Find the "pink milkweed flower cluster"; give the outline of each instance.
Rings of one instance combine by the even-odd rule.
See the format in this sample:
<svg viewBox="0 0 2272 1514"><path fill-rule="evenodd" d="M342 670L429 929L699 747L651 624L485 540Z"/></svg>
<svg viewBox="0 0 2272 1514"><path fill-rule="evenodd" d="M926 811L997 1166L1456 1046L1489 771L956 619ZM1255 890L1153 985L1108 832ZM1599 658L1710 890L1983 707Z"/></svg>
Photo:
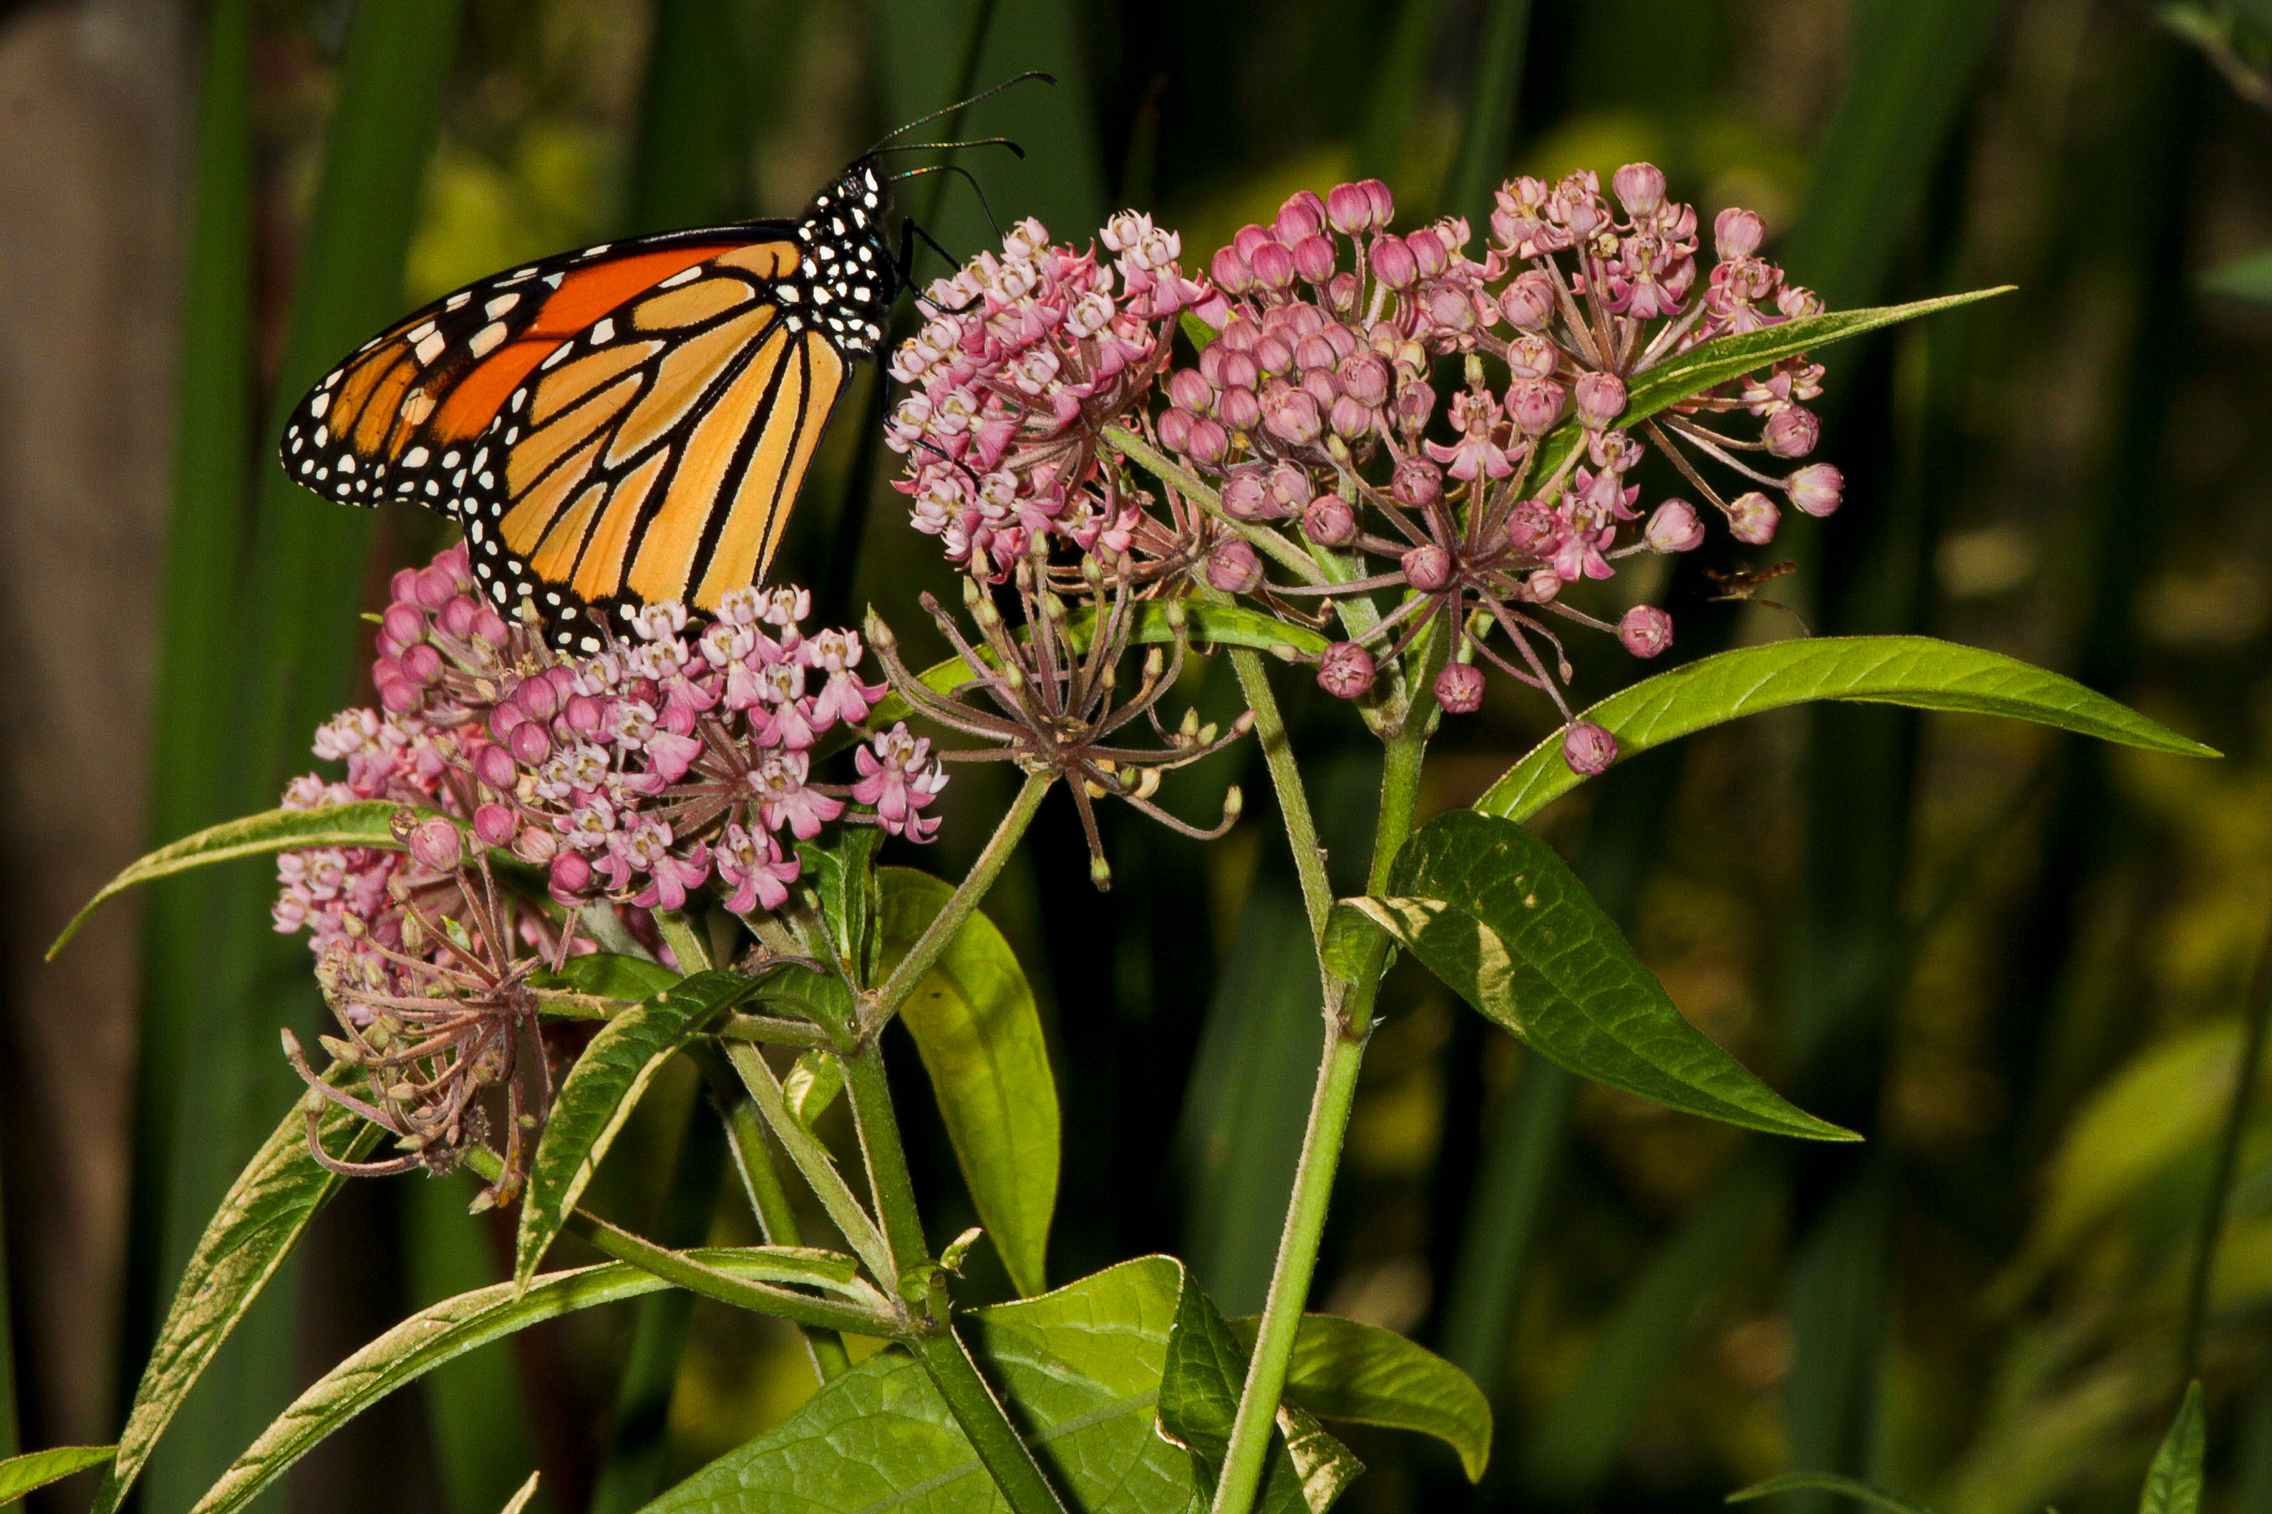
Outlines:
<svg viewBox="0 0 2272 1514"><path fill-rule="evenodd" d="M1481 704L1483 663L1546 692L1572 723L1561 689L1569 668L1551 619L1613 633L1634 656L1657 656L1672 642L1671 618L1645 605L1610 626L1564 600L1567 585L1611 576L1631 554L1688 552L1705 541L1707 512L1749 546L1772 540L1784 503L1815 516L1834 511L1844 490L1840 470L1826 462L1769 471L1814 449L1822 369L1797 355L1643 415L1631 397L1652 372L1701 343L1820 314L1821 302L1758 255L1764 226L1750 211L1726 210L1713 223L1715 262L1703 264L1694 208L1667 199L1661 171L1636 163L1614 174L1610 196L1592 172L1502 186L1483 247L1457 217L1398 234L1390 192L1375 180L1292 196L1269 223L1247 226L1209 261L1211 288L1189 310L1214 332L1188 363L1161 366L1157 412L1131 391L1119 416L1081 407L1082 469L1091 470L1095 436L1115 420L1189 471L1163 480L1166 518L1127 513L1150 502L1108 464L1080 476L1103 481L1076 512L1058 475L1037 469L1025 509L1037 520L1109 518L1113 529L1080 548L1124 554L1176 540L1214 592L1253 596L1291 619L1304 599L1406 590L1393 609L1319 658L1318 682L1332 693L1355 699L1431 625L1449 626L1451 657L1433 690L1444 711L1463 714ZM896 441L925 481L941 474L922 458L954 448L933 407L904 410ZM1703 506L1675 496L1645 509L1632 474L1653 445L1669 455ZM1593 772L1615 758L1608 732L1573 726L1565 751L1574 767ZM996 389L1004 431L1049 423L1013 384ZM1351 582L1310 571L1313 549L1356 555L1360 571ZM1705 458L1737 479L1720 488L1699 467ZM1303 582L1274 582L1266 556ZM1756 434L1733 434L1728 419L1757 423ZM1447 357L1459 376L1440 394Z"/></svg>
<svg viewBox="0 0 2272 1514"><path fill-rule="evenodd" d="M987 252L926 291L927 324L890 359L890 377L914 390L897 407L888 430L888 445L909 456L909 473L894 486L909 496L915 529L940 537L953 563L997 583L1007 578L1034 536L1063 538L1080 549L1125 552L1142 511L1118 485L1118 470L1098 469L1099 428L1141 402L1168 356L1177 314L1214 298L1206 286L1185 276L1178 266L1180 239L1139 214L1123 213L1106 225L1101 238L1111 263L1089 250L1050 245L1047 229L1031 218L1011 229L999 257Z"/></svg>
<svg viewBox="0 0 2272 1514"><path fill-rule="evenodd" d="M804 632L810 597L797 589L729 593L713 622L695 623L678 604L648 605L632 621L630 637L580 661L560 661L530 630L507 623L478 597L461 544L393 581L394 599L380 619L374 680L383 707L345 711L318 731L316 755L345 763L344 779L296 778L283 802L297 808L379 799L459 817L483 844L545 870L551 903L571 908L602 898L637 911L682 908L693 890L712 884L735 912L778 908L800 871L794 845L842 819L925 841L938 822L924 813L946 780L927 743L899 726L870 738L856 756L857 782L837 786L813 777L814 748L831 731L865 722L884 689L859 679L864 647L854 631ZM319 952L342 938L394 949L402 942L402 886L416 859L400 851L328 849L285 854L279 861L278 930L309 929Z"/></svg>

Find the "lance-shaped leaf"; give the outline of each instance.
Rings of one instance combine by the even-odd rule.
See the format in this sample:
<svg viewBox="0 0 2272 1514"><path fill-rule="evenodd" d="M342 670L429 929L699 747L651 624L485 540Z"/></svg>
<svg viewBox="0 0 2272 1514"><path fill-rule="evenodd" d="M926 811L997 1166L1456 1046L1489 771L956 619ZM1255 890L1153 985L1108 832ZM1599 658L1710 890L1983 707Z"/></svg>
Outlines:
<svg viewBox="0 0 2272 1514"><path fill-rule="evenodd" d="M131 887L199 867L242 857L307 848L342 846L401 849L390 829L391 818L405 807L389 801L367 801L310 809L275 809L209 827L158 849L133 862L104 886L70 921L46 953L50 960L65 946L94 911L111 898Z"/></svg>
<svg viewBox="0 0 2272 1514"><path fill-rule="evenodd" d="M1190 1455L1156 1434L1156 1416L1168 1345L1184 1290L1184 1268L1171 1257L1151 1257L1124 1263L1046 1295L975 1311L959 1322L974 1354L1052 1482L1082 1514L1149 1514L1205 1507ZM1001 1498L918 1362L893 1348L836 1378L786 1422L707 1466L645 1507L641 1514L773 1514L783 1508L863 1514L1000 1514Z"/></svg>
<svg viewBox="0 0 2272 1514"><path fill-rule="evenodd" d="M2002 286L1896 305L1830 313L1791 320L1753 332L1721 337L1695 346L1636 376L1629 385L1626 408L1614 424L1628 428L1686 399L1748 373L1764 369L1780 359L1816 350L1851 336L1980 301L2010 291L2014 286ZM1583 442L1584 431L1573 422L1551 433L1541 448L1537 478L1551 476Z"/></svg>
<svg viewBox="0 0 2272 1514"><path fill-rule="evenodd" d="M20 1454L0 1461L0 1508L13 1503L27 1493L109 1459L117 1448L108 1445L60 1447Z"/></svg>
<svg viewBox="0 0 2272 1514"><path fill-rule="evenodd" d="M1471 1482L1479 1480L1488 1463L1494 1421L1488 1399L1462 1369L1405 1337L1379 1327L1328 1315L1310 1314L1303 1317L1289 1362L1285 1398L1319 1418L1413 1431L1435 1437L1452 1447ZM1260 1321L1251 1317L1230 1321L1230 1330L1243 1349L1251 1349Z"/></svg>
<svg viewBox="0 0 2272 1514"><path fill-rule="evenodd" d="M516 1491L501 1510L501 1514L523 1514L532 1501L539 1485L540 1473L532 1472L529 1477Z"/></svg>
<svg viewBox="0 0 2272 1514"><path fill-rule="evenodd" d="M557 973L538 974L539 986L557 986L600 997L636 1001L662 994L683 979L681 974L650 959L604 951L569 957Z"/></svg>
<svg viewBox="0 0 2272 1514"><path fill-rule="evenodd" d="M1219 1481L1249 1363L1249 1349L1187 1274L1164 1361L1158 1408L1159 1434L1187 1451L1200 1487L1211 1497ZM1254 1505L1259 1514L1324 1514L1363 1470L1363 1464L1293 1401L1290 1391L1276 1413L1279 1432Z"/></svg>
<svg viewBox="0 0 2272 1514"><path fill-rule="evenodd" d="M829 936L840 957L839 967L853 982L876 982L875 923L878 906L878 887L874 858L884 836L878 828L851 826L826 846L811 842L799 842L796 849L803 866L803 876L818 895Z"/></svg>
<svg viewBox="0 0 2272 1514"><path fill-rule="evenodd" d="M222 1514L246 1506L311 1449L382 1398L455 1357L539 1323L594 1306L639 1296L673 1286L658 1276L623 1262L610 1263L543 1275L523 1290L505 1282L462 1294L420 1311L356 1351L303 1392L257 1439L198 1502L191 1514ZM835 1287L851 1277L850 1262L801 1248L702 1248L685 1254L690 1260L745 1281Z"/></svg>
<svg viewBox="0 0 2272 1514"><path fill-rule="evenodd" d="M713 971L696 974L609 1020L592 1040L559 1089L532 1162L516 1240L516 1284L526 1286L542 1256L569 1217L596 1168L656 1072L717 1013L755 992L754 981L734 974Z"/></svg>
<svg viewBox="0 0 2272 1514"><path fill-rule="evenodd" d="M1747 1487L1727 1496L1727 1503L1745 1502L1787 1492L1818 1491L1840 1494L1889 1514L1934 1514L1928 1506L1884 1491L1852 1478L1833 1474L1800 1472L1782 1475Z"/></svg>
<svg viewBox="0 0 2272 1514"><path fill-rule="evenodd" d="M1022 1294L1037 1294L1045 1285L1046 1250L1059 1178L1059 1106L1040 1017L1030 985L1006 939L983 914L974 911L907 1001L900 1014L916 1042L981 1222ZM901 960L953 894L947 883L915 870L881 869L882 972Z"/></svg>
<svg viewBox="0 0 2272 1514"><path fill-rule="evenodd" d="M94 1514L110 1514L125 1496L159 1438L210 1361L249 1308L340 1179L315 1161L308 1150L305 1111L296 1103L237 1178L202 1235L184 1271L139 1382L114 1461L95 1494ZM348 1160L362 1156L378 1141L381 1131L328 1101L322 1105L320 1130L327 1151Z"/></svg>
<svg viewBox="0 0 2272 1514"><path fill-rule="evenodd" d="M2178 1415L2152 1461L2141 1497L2140 1514L2197 1514L2202 1497L2205 1450L2204 1404L2201 1383L2191 1382Z"/></svg>
<svg viewBox="0 0 2272 1514"><path fill-rule="evenodd" d="M2209 758L2220 754L2070 679L2009 657L1925 637L1906 635L1801 639L1720 653L1646 679L1585 710L1582 718L1604 726L1616 737L1621 758L1735 718L1816 700L1846 700L2011 717L2153 751ZM1583 781L1563 760L1559 733L1528 752L1475 803L1476 810L1523 820Z"/></svg>
<svg viewBox="0 0 2272 1514"><path fill-rule="evenodd" d="M1359 932L1372 926L1411 951L1455 991L1534 1050L1582 1076L1677 1109L1764 1132L1843 1141L1859 1137L1793 1107L1680 1016L1666 992L1560 858L1515 822L1471 811L1452 811L1415 833L1392 866L1388 893L1337 904L1328 932L1328 962L1346 963Z"/></svg>

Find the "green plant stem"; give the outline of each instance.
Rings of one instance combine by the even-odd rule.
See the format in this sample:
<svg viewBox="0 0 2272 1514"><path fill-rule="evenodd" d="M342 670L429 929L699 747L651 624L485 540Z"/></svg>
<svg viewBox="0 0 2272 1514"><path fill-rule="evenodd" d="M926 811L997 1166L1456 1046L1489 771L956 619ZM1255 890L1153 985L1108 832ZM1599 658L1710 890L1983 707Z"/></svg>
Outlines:
<svg viewBox="0 0 2272 1514"><path fill-rule="evenodd" d="M723 1050L760 1113L850 1246L881 1284L892 1286L897 1280L897 1264L882 1234L836 1168L832 1156L787 1107L784 1090L759 1051L747 1043L731 1043Z"/></svg>
<svg viewBox="0 0 2272 1514"><path fill-rule="evenodd" d="M901 1295L925 1311L917 1332L900 1337L924 1367L1014 1514L1065 1514L1065 1508L953 1329L943 1272L932 1259L924 1239L911 1176L896 1123L880 1048L871 1043L843 1058L846 1092L866 1160L871 1192L896 1267Z"/></svg>
<svg viewBox="0 0 2272 1514"><path fill-rule="evenodd" d="M1261 654L1249 648L1229 648L1229 657L1254 720L1253 730L1272 779L1314 942L1321 942L1333 897L1307 794L1294 758L1285 722L1272 690Z"/></svg>
<svg viewBox="0 0 2272 1514"><path fill-rule="evenodd" d="M2179 1393L2198 1376L2199 1353L2211 1303L2215 1259L2223 1231L2268 1029L2272 1024L2272 935L2268 935L2249 986L2244 1040L2216 1156L2188 1286L2180 1346Z"/></svg>
<svg viewBox="0 0 2272 1514"><path fill-rule="evenodd" d="M1148 444L1134 432L1120 425L1107 425L1100 435L1112 448L1176 488L1224 526L1310 584L1325 582L1324 573L1316 562L1285 539L1280 533L1234 519L1224 511L1218 494L1197 477Z"/></svg>
<svg viewBox="0 0 2272 1514"><path fill-rule="evenodd" d="M1325 1045L1273 1275L1212 1507L1213 1514L1248 1514L1254 1505L1301 1317L1306 1306L1362 1061L1372 1028L1373 1008L1389 954L1385 940L1371 944L1354 983L1329 980L1325 1003ZM1382 792L1367 887L1376 892L1384 888L1392 862L1411 832L1417 809L1419 780L1429 722L1412 719L1385 744Z"/></svg>
<svg viewBox="0 0 2272 1514"><path fill-rule="evenodd" d="M789 1195L767 1147L764 1124L751 1098L740 1088L730 1061L713 1047L699 1046L695 1055L725 1127L735 1166L766 1244L798 1247L804 1242ZM824 1385L849 1368L850 1360L844 1340L835 1332L800 1325L800 1332L819 1382Z"/></svg>
<svg viewBox="0 0 2272 1514"><path fill-rule="evenodd" d="M878 990L863 1013L862 1040L871 1042L914 990L980 904L1023 835L1057 774L1053 771L1028 775L1013 803L971 869L945 905ZM853 1058L845 1058L848 1072Z"/></svg>

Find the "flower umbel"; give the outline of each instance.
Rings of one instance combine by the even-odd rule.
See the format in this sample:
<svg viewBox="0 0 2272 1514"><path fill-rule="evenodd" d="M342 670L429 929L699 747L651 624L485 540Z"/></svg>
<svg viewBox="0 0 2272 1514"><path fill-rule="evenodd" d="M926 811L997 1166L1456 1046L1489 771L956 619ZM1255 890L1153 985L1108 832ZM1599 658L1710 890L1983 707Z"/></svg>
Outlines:
<svg viewBox="0 0 2272 1514"><path fill-rule="evenodd" d="M1205 830L1180 819L1154 802L1161 774L1221 750L1252 728L1252 712L1242 712L1227 730L1201 724L1194 708L1173 731L1160 724L1156 706L1180 674L1188 648L1183 609L1173 601L1164 608L1172 634L1172 648L1147 650L1136 688L1122 698L1118 668L1133 644L1140 607L1133 573L1108 569L1098 556L1085 558L1081 571L1093 608L1078 615L1044 583L1043 546L1037 542L1011 574L1026 636L1019 636L977 578L964 579L964 610L981 635L974 646L953 618L927 593L921 601L957 652L965 677L943 693L905 667L889 629L872 616L867 631L892 688L924 718L989 744L940 752L945 761L1006 760L1030 774L1057 774L1066 780L1091 850L1091 876L1100 888L1109 887L1110 874L1094 812L1094 801L1111 795L1184 835L1209 840L1224 834L1242 812L1240 790L1229 789L1219 823ZM1125 745L1119 736L1141 716L1164 745L1154 748ZM883 753L875 776L879 807L888 798Z"/></svg>

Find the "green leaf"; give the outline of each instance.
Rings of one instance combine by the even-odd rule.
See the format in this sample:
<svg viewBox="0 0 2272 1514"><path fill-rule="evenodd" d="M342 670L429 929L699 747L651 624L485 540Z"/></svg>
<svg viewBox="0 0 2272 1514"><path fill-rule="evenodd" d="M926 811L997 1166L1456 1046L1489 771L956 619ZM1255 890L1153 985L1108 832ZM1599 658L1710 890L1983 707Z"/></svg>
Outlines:
<svg viewBox="0 0 2272 1514"><path fill-rule="evenodd" d="M1792 1106L1681 1017L1665 991L1551 848L1512 821L1472 811L1451 811L1425 826L1407 843L1390 871L1390 896L1361 898L1344 903L1409 950L1478 1009L1546 1057L1588 1078L1677 1109L1764 1132L1816 1139L1859 1139Z"/></svg>
<svg viewBox="0 0 2272 1514"><path fill-rule="evenodd" d="M974 1312L961 1323L969 1343L1053 1482L1086 1514L1148 1514L1191 1509L1199 1497L1187 1455L1153 1433L1166 1347L1182 1291L1183 1268L1171 1258L1150 1257L1122 1264L1049 1294ZM787 1421L704 1468L647 1506L643 1514L767 1514L791 1506L881 1514L996 1514L1004 1505L921 1365L895 1348L874 1356L830 1383Z"/></svg>
<svg viewBox="0 0 2272 1514"><path fill-rule="evenodd" d="M2204 1404L2201 1383L2197 1380L2189 1384L2182 1406L2151 1464L2141 1497L2140 1514L2197 1514L2201 1502L2205 1448Z"/></svg>
<svg viewBox="0 0 2272 1514"><path fill-rule="evenodd" d="M2260 305L2272 305L2272 247L2266 247L2221 263L2203 272L2199 278L2200 285L2207 292Z"/></svg>
<svg viewBox="0 0 2272 1514"><path fill-rule="evenodd" d="M1494 1421L1488 1399L1463 1370L1407 1338L1382 1328L1328 1315L1304 1315L1289 1364L1286 1399L1320 1418L1414 1431L1436 1437L1453 1448L1471 1482L1480 1480L1489 1458ZM1230 1322L1230 1329L1243 1350L1250 1350L1260 1322L1251 1316Z"/></svg>
<svg viewBox="0 0 2272 1514"><path fill-rule="evenodd" d="M1737 1503L1794 1491L1823 1491L1842 1494L1891 1514L1933 1514L1928 1506L1880 1490L1858 1480L1833 1474L1799 1472L1786 1474L1752 1485L1727 1496L1726 1502Z"/></svg>
<svg viewBox="0 0 2272 1514"><path fill-rule="evenodd" d="M1157 1514L1204 1509L1206 1496L1189 1455L1155 1431L1169 1345L1186 1293L1185 1269L1171 1257L1148 1257L1119 1265L1051 1293L973 1312L962 1321L967 1341L1053 1482L1083 1514ZM712 1463L646 1507L642 1514L768 1514L785 1507L898 1514L1000 1514L1001 1499L920 1365L896 1348L873 1357L835 1380L778 1427ZM1323 1491L1340 1462L1324 1451L1331 1440L1295 1410L1287 1494L1308 1506L1304 1494Z"/></svg>
<svg viewBox="0 0 2272 1514"><path fill-rule="evenodd" d="M1904 635L1802 639L1720 653L1646 679L1592 706L1581 717L1604 726L1617 738L1621 758L1738 717L1822 699L1885 703L1926 709L2007 716L2159 752L2193 756L2220 755L2069 679L2000 654L1923 637ZM1524 820L1583 781L1564 763L1558 734L1538 745L1495 783L1474 806L1485 813Z"/></svg>
<svg viewBox="0 0 2272 1514"><path fill-rule="evenodd" d="M876 981L874 921L878 905L874 858L883 838L880 828L848 827L830 844L796 843L806 878L818 892L829 935L839 954L842 972L856 982L869 985Z"/></svg>
<svg viewBox="0 0 2272 1514"><path fill-rule="evenodd" d="M809 1130L841 1092L844 1086L843 1064L831 1053L817 1049L800 1054L783 1080L783 1089L788 1109Z"/></svg>
<svg viewBox="0 0 2272 1514"><path fill-rule="evenodd" d="M1793 320L1752 332L1721 337L1687 350L1632 380L1626 405L1616 424L1628 428L1689 398L1786 357L1804 353L1865 332L1973 303L2010 291L2014 286L2003 286L1891 306L1832 312ZM1555 430L1541 447L1535 477L1547 478L1584 444L1584 430L1572 421Z"/></svg>
<svg viewBox="0 0 2272 1514"><path fill-rule="evenodd" d="M98 907L131 887L214 863L242 857L306 848L345 846L401 849L390 828L391 818L406 807L389 801L367 801L313 809L277 809L214 825L162 847L132 863L104 886L71 920L46 952L50 960L65 946Z"/></svg>
<svg viewBox="0 0 2272 1514"><path fill-rule="evenodd" d="M303 1392L234 1463L197 1504L191 1514L220 1514L246 1506L316 1445L384 1397L458 1356L542 1322L599 1305L653 1293L672 1285L628 1263L610 1263L542 1275L523 1289L508 1281L468 1292L421 1310L356 1351ZM687 1258L746 1281L830 1285L851 1275L822 1254L793 1248L717 1248L685 1252Z"/></svg>
<svg viewBox="0 0 2272 1514"><path fill-rule="evenodd" d="M1158 1433L1190 1454L1201 1490L1213 1497L1227 1451L1249 1363L1249 1347L1238 1339L1214 1305L1187 1275L1163 1366L1158 1408ZM1364 1466L1299 1406L1282 1400L1277 1417L1280 1433L1254 1504L1258 1514L1324 1514Z"/></svg>
<svg viewBox="0 0 2272 1514"><path fill-rule="evenodd" d="M631 1001L641 1001L663 993L682 980L682 975L652 960L620 953L595 952L568 958L558 973L541 973L539 987L560 986L593 996Z"/></svg>
<svg viewBox="0 0 2272 1514"><path fill-rule="evenodd" d="M106 1445L61 1447L21 1454L0 1461L0 1508L11 1504L27 1493L109 1459L118 1448Z"/></svg>
<svg viewBox="0 0 2272 1514"><path fill-rule="evenodd" d="M1059 1105L1037 1005L1022 968L1001 932L981 913L973 913L907 1001L900 1015L917 1044L979 1217L1021 1293L1036 1294L1044 1287L1047 1245L1059 1180ZM882 972L900 961L953 894L947 883L912 869L880 869Z"/></svg>
<svg viewBox="0 0 2272 1514"><path fill-rule="evenodd" d="M106 1474L91 1505L97 1514L116 1510L187 1394L341 1179L315 1162L307 1147L306 1116L297 1102L243 1169L205 1229L185 1269L140 1379L111 1469ZM327 1101L318 1125L327 1150L351 1161L368 1152L383 1132Z"/></svg>
<svg viewBox="0 0 2272 1514"><path fill-rule="evenodd" d="M751 995L754 981L722 971L698 973L609 1020L593 1039L561 1085L533 1160L516 1241L515 1283L525 1286L656 1071L716 1013Z"/></svg>

